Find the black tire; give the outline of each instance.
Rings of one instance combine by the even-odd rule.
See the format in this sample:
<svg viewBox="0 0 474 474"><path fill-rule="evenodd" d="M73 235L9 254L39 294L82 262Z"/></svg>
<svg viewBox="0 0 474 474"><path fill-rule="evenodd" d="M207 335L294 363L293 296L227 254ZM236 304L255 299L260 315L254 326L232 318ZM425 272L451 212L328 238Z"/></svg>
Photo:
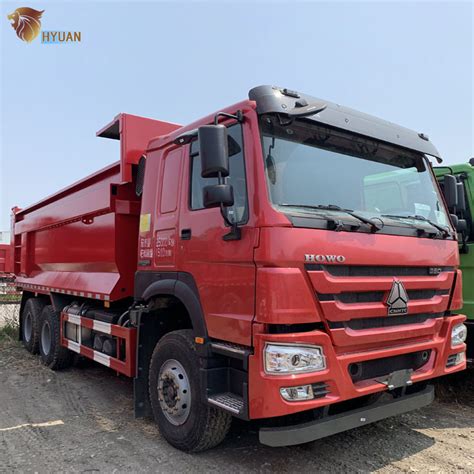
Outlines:
<svg viewBox="0 0 474 474"><path fill-rule="evenodd" d="M178 330L167 334L157 343L151 359L149 375L149 395L154 417L164 438L173 446L183 451L190 452L199 452L212 448L222 442L230 428L232 419L231 415L217 408L209 406L202 401L200 373L200 359L196 354L192 330ZM177 361L186 373L186 378L189 382L190 392L190 407L188 416L178 426L169 421L162 407L158 388L160 369L165 368L170 361Z"/></svg>
<svg viewBox="0 0 474 474"><path fill-rule="evenodd" d="M51 305L47 305L43 309L40 320L39 329L39 350L41 359L44 365L53 370L60 370L68 367L73 363L74 353L68 349L60 345L60 324L59 313L56 313Z"/></svg>
<svg viewBox="0 0 474 474"><path fill-rule="evenodd" d="M39 351L39 323L42 311L46 303L42 299L32 297L27 300L21 314L20 329L21 327L21 336L22 342L27 351L33 354L37 354Z"/></svg>

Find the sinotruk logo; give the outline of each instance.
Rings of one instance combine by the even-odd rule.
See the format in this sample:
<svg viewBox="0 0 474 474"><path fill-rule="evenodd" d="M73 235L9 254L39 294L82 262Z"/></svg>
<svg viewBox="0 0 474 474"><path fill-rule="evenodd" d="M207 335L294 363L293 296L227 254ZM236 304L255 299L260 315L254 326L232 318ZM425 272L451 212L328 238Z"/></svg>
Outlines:
<svg viewBox="0 0 474 474"><path fill-rule="evenodd" d="M41 28L41 18L44 10L40 11L26 7L17 8L13 13L11 13L8 17L14 30L15 30L18 37L22 40L29 43L37 37Z"/></svg>
<svg viewBox="0 0 474 474"><path fill-rule="evenodd" d="M44 10L40 11L27 7L16 8L16 10L7 16L18 37L25 42L30 43L39 35L41 28L41 20ZM75 31L41 31L41 43L46 44L59 44L81 42L81 32Z"/></svg>

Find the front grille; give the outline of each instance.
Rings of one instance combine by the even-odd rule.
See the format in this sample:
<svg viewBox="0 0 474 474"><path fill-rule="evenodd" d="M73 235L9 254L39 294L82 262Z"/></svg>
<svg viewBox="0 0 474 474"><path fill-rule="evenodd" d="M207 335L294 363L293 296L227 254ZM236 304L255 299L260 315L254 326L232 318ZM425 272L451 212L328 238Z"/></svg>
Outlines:
<svg viewBox="0 0 474 474"><path fill-rule="evenodd" d="M423 323L429 319L433 319L443 317L443 313L431 313L429 314L423 313L409 315L389 316L353 319L349 321L335 322L328 322L330 329L348 328L354 330L359 330L381 328L411 324L419 324Z"/></svg>
<svg viewBox="0 0 474 474"><path fill-rule="evenodd" d="M426 350L402 355L353 363L348 366L349 375L354 383L387 375L395 371L411 369L415 371L425 365L428 361L431 354L431 350Z"/></svg>
<svg viewBox="0 0 474 474"><path fill-rule="evenodd" d="M370 292L348 292L337 294L324 294L318 293L317 296L320 301L338 301L345 304L364 303L381 302L383 299L386 292L382 291L374 291ZM445 295L449 294L449 289L442 290L426 289L421 290L408 290L407 293L410 300L415 300L430 299L437 295Z"/></svg>
<svg viewBox="0 0 474 474"><path fill-rule="evenodd" d="M392 266L380 266L338 265L305 264L305 269L308 271L325 271L329 273L333 276L342 277L364 277L377 276L381 277L385 276L389 277L400 276L433 276L443 272L453 271L455 267L414 267Z"/></svg>
<svg viewBox="0 0 474 474"><path fill-rule="evenodd" d="M326 262L313 261L304 265L312 285L314 298L319 302L321 311L326 327L331 330L340 330L335 334L337 346L350 346L358 343L360 338L364 335L363 330L378 330L379 337L371 336L381 343L389 339L393 339L393 334L384 334L384 328L405 329L408 324L425 333L439 327L439 318L442 318L448 307L449 296L453 282L455 268L451 266L428 266L364 265L330 264ZM407 308L409 314L400 314L387 315L390 307L387 303L388 297L391 293L397 304L399 296L404 302L405 293L396 294L395 280L402 280L408 301ZM413 333L399 337L416 337Z"/></svg>

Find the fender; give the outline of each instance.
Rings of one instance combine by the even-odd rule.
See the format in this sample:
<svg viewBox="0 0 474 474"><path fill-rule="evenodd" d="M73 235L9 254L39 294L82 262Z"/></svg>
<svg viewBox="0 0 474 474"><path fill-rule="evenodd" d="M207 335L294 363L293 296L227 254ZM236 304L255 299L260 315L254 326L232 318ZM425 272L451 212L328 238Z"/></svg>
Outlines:
<svg viewBox="0 0 474 474"><path fill-rule="evenodd" d="M162 295L169 295L174 296L182 302L189 314L193 327L195 335L207 339L207 329L201 304L197 287L193 277L189 274L184 272L137 272L135 276L135 299L139 301L147 301L155 296Z"/></svg>

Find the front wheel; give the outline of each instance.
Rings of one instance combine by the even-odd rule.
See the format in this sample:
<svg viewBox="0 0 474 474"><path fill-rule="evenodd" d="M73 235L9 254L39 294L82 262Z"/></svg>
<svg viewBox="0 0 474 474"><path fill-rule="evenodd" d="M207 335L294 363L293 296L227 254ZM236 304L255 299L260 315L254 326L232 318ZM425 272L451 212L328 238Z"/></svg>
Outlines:
<svg viewBox="0 0 474 474"><path fill-rule="evenodd" d="M200 365L199 358L196 353L193 338L193 332L189 330L179 330L167 334L159 341L154 350L151 360L149 376L149 394L154 417L164 438L172 445L181 450L189 452L197 452L209 449L219 444L225 437L230 428L231 420L231 415L217 408L205 404L201 399Z"/></svg>

